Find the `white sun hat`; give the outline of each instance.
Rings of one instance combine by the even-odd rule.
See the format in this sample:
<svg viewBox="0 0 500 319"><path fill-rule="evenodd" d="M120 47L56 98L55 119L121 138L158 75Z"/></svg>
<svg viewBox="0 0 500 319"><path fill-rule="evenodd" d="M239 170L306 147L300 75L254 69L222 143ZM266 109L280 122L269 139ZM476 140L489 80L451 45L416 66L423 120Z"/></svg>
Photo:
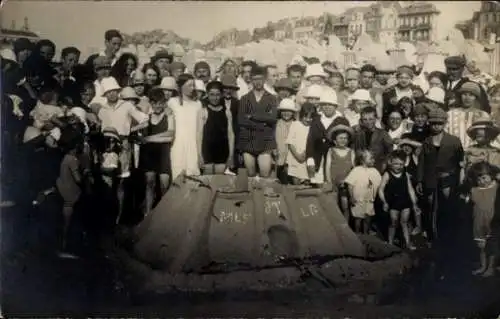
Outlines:
<svg viewBox="0 0 500 319"><path fill-rule="evenodd" d="M324 89L320 85L314 84L313 84L308 87L307 87L306 91L304 95L305 98L321 98L321 95Z"/></svg>
<svg viewBox="0 0 500 319"><path fill-rule="evenodd" d="M324 89L321 95L319 103L321 104L338 105L338 101L336 92L333 89L329 90Z"/></svg>
<svg viewBox="0 0 500 319"><path fill-rule="evenodd" d="M280 103L278 107L278 110L282 110L282 111L286 110L296 112L297 110L295 102L292 99L288 98L284 98Z"/></svg>
<svg viewBox="0 0 500 319"><path fill-rule="evenodd" d="M162 78L159 88L166 90L177 91L177 85L176 81L174 77L173 77L170 76Z"/></svg>
<svg viewBox="0 0 500 319"><path fill-rule="evenodd" d="M102 96L103 96L110 91L116 90L120 90L122 89L119 85L114 77L106 77L102 79L101 84L103 89L102 92Z"/></svg>
<svg viewBox="0 0 500 319"><path fill-rule="evenodd" d="M320 64L310 64L312 65L308 65L306 69L305 77L306 81L308 78L317 76L320 77L327 78L327 74L326 74L322 65Z"/></svg>
<svg viewBox="0 0 500 319"><path fill-rule="evenodd" d="M196 91L200 91L206 93L206 89L205 85L203 81L198 79L195 79L194 83L195 89Z"/></svg>
<svg viewBox="0 0 500 319"><path fill-rule="evenodd" d="M371 102L369 103L374 104L374 102L371 96L369 91L364 89L357 89L352 95L348 97L348 101L350 102L355 100L366 101Z"/></svg>
<svg viewBox="0 0 500 319"><path fill-rule="evenodd" d="M442 104L444 104L445 96L445 91L441 88L438 87L434 87L430 89L429 90L426 95L426 98L430 101Z"/></svg>

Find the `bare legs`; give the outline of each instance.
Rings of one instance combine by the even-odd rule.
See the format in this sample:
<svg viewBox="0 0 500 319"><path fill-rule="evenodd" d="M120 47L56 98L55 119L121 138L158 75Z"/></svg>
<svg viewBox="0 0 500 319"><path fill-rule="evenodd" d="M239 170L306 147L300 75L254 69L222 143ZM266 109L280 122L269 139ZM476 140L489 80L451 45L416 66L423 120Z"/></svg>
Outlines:
<svg viewBox="0 0 500 319"><path fill-rule="evenodd" d="M146 184L145 202L144 213L145 216L149 214L153 207L154 199L155 199L156 181L157 173L153 172L145 172ZM170 184L170 176L167 174L158 174L160 184L161 194L164 195L168 189Z"/></svg>
<svg viewBox="0 0 500 319"><path fill-rule="evenodd" d="M389 240L388 240L390 244L393 244L398 224L400 224L402 229L403 235L405 241L406 247L412 249L413 247L410 240L410 235L408 223L410 215L410 208L400 211L391 209L389 212L391 219L391 224L388 232Z"/></svg>
<svg viewBox="0 0 500 319"><path fill-rule="evenodd" d="M243 156L245 168L246 168L250 177L257 176L257 162L259 169L259 176L266 178L271 176L272 168L272 158L270 153L261 153L256 157L249 153L244 153Z"/></svg>

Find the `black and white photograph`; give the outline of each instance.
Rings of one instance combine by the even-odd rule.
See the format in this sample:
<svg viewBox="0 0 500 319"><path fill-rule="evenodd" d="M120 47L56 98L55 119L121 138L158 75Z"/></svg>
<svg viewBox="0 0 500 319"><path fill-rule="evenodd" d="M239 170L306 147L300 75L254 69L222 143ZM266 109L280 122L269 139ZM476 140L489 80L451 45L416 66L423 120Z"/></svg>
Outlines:
<svg viewBox="0 0 500 319"><path fill-rule="evenodd" d="M0 2L0 278L0 318L109 318L222 318L280 317L285 318L500 318L500 1L218 1L4 0Z"/></svg>

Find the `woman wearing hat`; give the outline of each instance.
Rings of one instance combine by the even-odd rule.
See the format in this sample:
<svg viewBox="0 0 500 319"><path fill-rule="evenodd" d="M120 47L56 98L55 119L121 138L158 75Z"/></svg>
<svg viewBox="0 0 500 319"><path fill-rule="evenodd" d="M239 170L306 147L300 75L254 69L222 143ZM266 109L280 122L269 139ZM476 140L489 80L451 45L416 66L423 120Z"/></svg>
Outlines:
<svg viewBox="0 0 500 319"><path fill-rule="evenodd" d="M500 128L494 124L490 117L478 118L466 132L473 142L471 146L466 149L466 171L473 164L482 161L486 162L497 167L500 167L500 149L492 146L492 142L500 135Z"/></svg>
<svg viewBox="0 0 500 319"><path fill-rule="evenodd" d="M155 53L155 54L151 59L151 63L157 67L160 72L160 77L162 78L170 75L169 68L170 63L172 63L173 58L174 57L165 50L160 50Z"/></svg>
<svg viewBox="0 0 500 319"><path fill-rule="evenodd" d="M467 129L476 121L480 118L488 117L487 113L479 108L480 86L479 84L472 82L467 82L462 84L458 91L459 93L459 101L458 103L459 107L450 110L448 114L448 123L446 132L459 138L464 148L468 148L473 142L467 134Z"/></svg>
<svg viewBox="0 0 500 319"><path fill-rule="evenodd" d="M223 174L227 168L231 168L232 164L234 149L234 133L232 125L233 124L231 110L225 107L222 95L223 86L221 82L217 81L212 81L207 84L207 99L202 112L204 113L202 149L202 154L204 162L203 171L204 175Z"/></svg>

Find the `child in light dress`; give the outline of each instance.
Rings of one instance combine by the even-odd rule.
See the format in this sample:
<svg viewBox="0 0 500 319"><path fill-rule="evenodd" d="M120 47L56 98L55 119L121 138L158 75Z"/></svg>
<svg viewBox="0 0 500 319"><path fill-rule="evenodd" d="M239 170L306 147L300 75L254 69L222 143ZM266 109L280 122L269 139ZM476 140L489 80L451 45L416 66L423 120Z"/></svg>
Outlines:
<svg viewBox="0 0 500 319"><path fill-rule="evenodd" d="M288 176L290 176L294 185L297 185L307 181L309 177L307 169L305 151L310 127L312 120L317 114L316 105L309 103L304 103L299 113L299 120L294 121L291 125L288 134L286 142L289 153L286 158L286 162L288 166Z"/></svg>
<svg viewBox="0 0 500 319"><path fill-rule="evenodd" d="M277 147L276 166L276 173L278 178L282 184L288 184L289 182L287 170L286 160L288 156L288 148L286 143L289 133L291 126L295 120L295 116L297 111L295 103L292 99L286 98L281 100L278 108L279 118L276 124L276 128L275 135Z"/></svg>
<svg viewBox="0 0 500 319"><path fill-rule="evenodd" d="M495 272L495 254L496 250L492 244L492 229L491 225L495 214L495 204L498 186L496 182L492 165L483 162L472 165L471 169L474 173L475 183L471 190L470 200L473 206L473 229L474 239L480 252L480 267L472 273L475 275L481 275L485 277L493 276Z"/></svg>
<svg viewBox="0 0 500 319"><path fill-rule="evenodd" d="M375 214L375 209L374 204L378 189L381 182L381 176L377 169L374 166L375 162L374 157L372 152L368 150L364 150L359 155L360 161L360 165L355 167L349 174L345 180L348 185L351 202L351 213L355 223L355 231L359 233L363 233L367 234L370 230L371 226L371 219Z"/></svg>

